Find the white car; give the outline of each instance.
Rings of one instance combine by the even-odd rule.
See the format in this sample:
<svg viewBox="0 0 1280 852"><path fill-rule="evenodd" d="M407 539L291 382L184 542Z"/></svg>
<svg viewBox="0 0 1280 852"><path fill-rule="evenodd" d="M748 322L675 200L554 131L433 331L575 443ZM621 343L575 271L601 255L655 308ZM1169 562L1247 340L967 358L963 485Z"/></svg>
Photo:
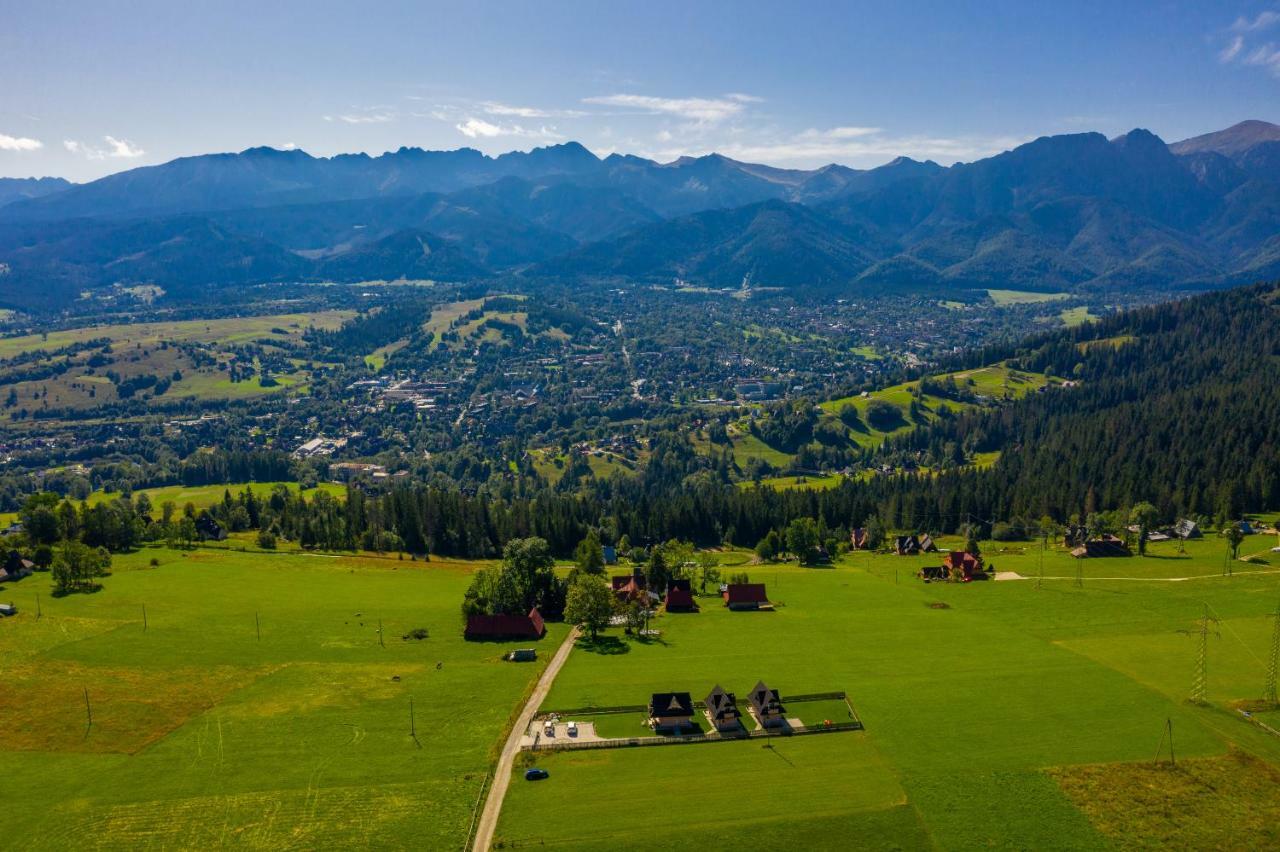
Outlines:
<svg viewBox="0 0 1280 852"><path fill-rule="evenodd" d="M566 731L568 735L572 737L576 737L578 733L578 727L576 721L569 721L566 726Z"/></svg>
<svg viewBox="0 0 1280 852"><path fill-rule="evenodd" d="M549 737L555 737L555 728L554 723L550 721L546 721L544 725L544 736Z"/></svg>

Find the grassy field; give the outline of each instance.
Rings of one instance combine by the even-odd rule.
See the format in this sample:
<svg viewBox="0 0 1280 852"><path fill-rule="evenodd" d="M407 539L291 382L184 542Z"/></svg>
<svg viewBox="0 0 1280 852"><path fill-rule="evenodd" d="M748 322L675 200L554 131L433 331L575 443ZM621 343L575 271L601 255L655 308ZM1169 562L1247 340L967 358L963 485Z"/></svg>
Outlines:
<svg viewBox="0 0 1280 852"><path fill-rule="evenodd" d="M305 392L310 378L301 360L271 374L276 383L261 384L261 364L255 357L252 377L232 383L230 367L234 355L228 347L249 343L261 343L266 351L281 351L285 344L295 341L310 327L335 328L353 315L348 310L249 317L97 326L18 337L0 338L0 360L25 353L50 351L91 340L110 340L110 350L51 356L68 368L59 375L33 380L19 380L25 367L0 370L0 391L12 394L13 409L32 411L51 409L90 409L119 401L117 386L105 373L112 372L124 380L144 376L172 380L172 384L157 401L179 398L236 399L282 392ZM201 343L206 357L198 361L178 344ZM153 391L148 387L136 393L139 399L153 398ZM108 363L94 365L91 360L105 357Z"/></svg>
<svg viewBox="0 0 1280 852"><path fill-rule="evenodd" d="M10 358L24 352L53 350L81 342L103 338L111 340L115 344L140 344L144 346L158 345L161 341L180 342L202 342L214 344L232 344L267 338L299 335L309 326L320 328L336 328L355 314L350 311L328 311L315 313L281 314L263 316L130 324L92 326L63 331L54 331L47 334L0 338L0 358Z"/></svg>
<svg viewBox="0 0 1280 852"><path fill-rule="evenodd" d="M8 791L0 849L245 847L269 849L462 848L482 784L509 718L542 666L500 662L507 645L462 642L457 605L475 565L456 562L148 549L118 558L100 593L53 600L47 574L3 587L3 598L20 606L19 616L0 620L0 715L0 762ZM540 647L551 649L565 633L554 624ZM403 640L401 636L420 626L430 630L426 641ZM418 744L410 737L409 698L414 698ZM86 726L85 689L94 723Z"/></svg>
<svg viewBox="0 0 1280 852"><path fill-rule="evenodd" d="M1055 547L1044 556L1044 581L1039 581L1039 544L986 544L988 563L1033 579L963 585L922 583L912 575L939 557L849 554L831 569L762 565L746 569L780 607L773 613L731 613L707 597L699 614L663 615L653 625L662 632L653 642L624 641L609 654L575 651L545 703L551 708L643 704L652 691L689 690L698 700L717 683L741 696L761 677L785 695L845 689L867 730L777 741L768 749L756 741L644 749L538 754L535 762L552 773L548 783L513 783L497 836L509 845L586 849L731 845L766 837L794 848L946 848L1088 849L1168 843L1191 848L1240 846L1232 825L1275 827L1276 795L1265 783L1280 764L1280 741L1244 721L1231 707L1262 693L1271 613L1280 594L1279 556L1224 577L1221 540L1191 541L1182 555L1175 544L1154 544L1150 557L1077 562ZM1209 708L1188 705L1197 641L1187 635L1207 604L1222 624L1210 648ZM1168 719L1174 727L1182 781L1165 796L1150 783L1135 791L1132 779L1150 766ZM1192 831L1178 809L1193 793L1227 789L1234 750L1251 756L1240 796L1222 791L1195 806ZM665 819L637 830L632 806L661 810ZM1275 537L1254 536L1241 547L1242 553L1266 551ZM1084 569L1083 586L1075 586L1077 563Z"/></svg>
<svg viewBox="0 0 1280 852"><path fill-rule="evenodd" d="M983 544L988 564L1028 579L963 585L921 583L913 574L938 558L855 553L826 568L742 564L749 554L724 550L716 558L766 584L775 612L731 613L707 596L700 613L659 615L653 641L620 638L608 654L577 648L544 703L548 709L644 703L653 690L688 690L700 699L716 682L742 696L760 678L787 695L845 690L867 730L788 739L522 756L517 769L536 764L552 772L543 784L512 783L497 836L505 848L684 849L755 841L806 849L1240 847L1236 825L1265 847L1275 839L1280 740L1247 723L1235 708L1260 696L1280 576L1273 536L1251 536L1240 549L1259 558L1226 578L1220 539L1152 545L1150 557L1076 562L1056 547L1042 555L1038 543ZM542 666L501 663L506 645L464 643L456 610L474 562L148 548L119 557L101 592L53 600L43 573L3 587L0 598L18 603L20 615L0 621L0 757L8 789L1 848L461 848L502 731ZM1209 707L1188 705L1198 639L1190 635L1206 607L1221 622L1209 645ZM789 714L811 724L840 715L839 702L791 703ZM1177 743L1178 768L1154 767L1151 760L1170 721ZM604 732L639 733L636 717L600 717ZM169 493L174 502L220 499L220 488ZM552 625L542 657L564 636L564 625ZM418 744L409 735L409 698L413 697ZM419 626L430 630L423 642L400 638ZM664 815L637 827L635 812Z"/></svg>
<svg viewBox="0 0 1280 852"><path fill-rule="evenodd" d="M1058 292L1054 293L993 289L987 289L988 295L997 306L1001 306L1025 304L1035 304L1062 300L1070 298L1070 294Z"/></svg>

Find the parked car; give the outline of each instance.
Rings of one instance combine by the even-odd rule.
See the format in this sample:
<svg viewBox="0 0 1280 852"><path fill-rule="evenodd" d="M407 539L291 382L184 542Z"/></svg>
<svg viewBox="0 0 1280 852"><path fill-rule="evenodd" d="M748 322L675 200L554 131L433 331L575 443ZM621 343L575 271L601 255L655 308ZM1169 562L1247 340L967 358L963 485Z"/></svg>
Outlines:
<svg viewBox="0 0 1280 852"><path fill-rule="evenodd" d="M555 737L555 724L549 720L544 723L544 728L543 732L546 737Z"/></svg>
<svg viewBox="0 0 1280 852"><path fill-rule="evenodd" d="M576 737L578 733L578 727L576 721L569 721L566 726L566 730L568 735L572 737Z"/></svg>
<svg viewBox="0 0 1280 852"><path fill-rule="evenodd" d="M531 781L544 780L549 778L549 772L540 768L533 768L526 770L524 775L525 779Z"/></svg>
<svg viewBox="0 0 1280 852"><path fill-rule="evenodd" d="M16 606L11 603L6 603L4 604L0 604L0 617L16 615L18 610Z"/></svg>

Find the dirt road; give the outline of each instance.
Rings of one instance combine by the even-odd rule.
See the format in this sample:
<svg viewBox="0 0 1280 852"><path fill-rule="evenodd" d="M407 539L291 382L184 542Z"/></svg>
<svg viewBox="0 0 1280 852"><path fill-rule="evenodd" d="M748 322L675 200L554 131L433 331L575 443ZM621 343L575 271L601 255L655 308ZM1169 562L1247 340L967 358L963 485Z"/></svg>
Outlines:
<svg viewBox="0 0 1280 852"><path fill-rule="evenodd" d="M568 658L579 632L575 627L566 638L544 671L512 729L500 756L481 817L478 823L472 849L476 852L488 852L496 827L516 756L520 749L521 741L535 714L545 699L559 671Z"/></svg>

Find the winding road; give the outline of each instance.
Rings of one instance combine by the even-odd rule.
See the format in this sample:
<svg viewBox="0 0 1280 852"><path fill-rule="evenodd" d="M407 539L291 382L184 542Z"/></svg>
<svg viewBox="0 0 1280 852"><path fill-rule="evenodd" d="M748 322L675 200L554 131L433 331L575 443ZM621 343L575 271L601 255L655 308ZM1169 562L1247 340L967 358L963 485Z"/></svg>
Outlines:
<svg viewBox="0 0 1280 852"><path fill-rule="evenodd" d="M473 852L487 852L490 848L512 772L516 755L520 750L522 740L538 709L542 704L561 668L567 660L580 631L576 626L569 633L544 671L511 730L498 761L482 814L476 828L475 838L472 847Z"/></svg>

